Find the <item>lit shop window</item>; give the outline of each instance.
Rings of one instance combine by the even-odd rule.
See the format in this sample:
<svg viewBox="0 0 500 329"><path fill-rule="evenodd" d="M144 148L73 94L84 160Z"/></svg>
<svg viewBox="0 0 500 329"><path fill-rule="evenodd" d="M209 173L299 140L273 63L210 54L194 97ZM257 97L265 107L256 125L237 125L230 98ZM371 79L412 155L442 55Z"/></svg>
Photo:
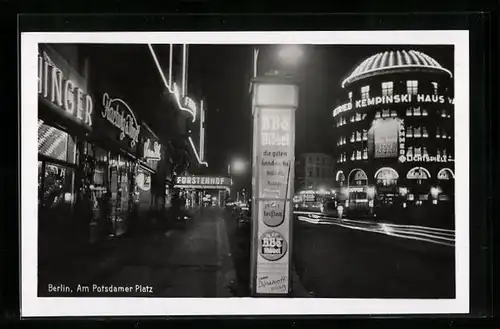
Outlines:
<svg viewBox="0 0 500 329"><path fill-rule="evenodd" d="M361 88L361 98L364 99L368 99L369 97L370 86L364 86L362 87Z"/></svg>
<svg viewBox="0 0 500 329"><path fill-rule="evenodd" d="M356 116L355 121L361 121L362 119L361 113L357 113Z"/></svg>
<svg viewBox="0 0 500 329"><path fill-rule="evenodd" d="M367 148L364 148L363 153L363 158L365 161L368 157L368 152Z"/></svg>
<svg viewBox="0 0 500 329"><path fill-rule="evenodd" d="M413 130L412 126L407 126L406 129L406 137L409 138L413 137Z"/></svg>
<svg viewBox="0 0 500 329"><path fill-rule="evenodd" d="M422 130L422 137L427 138L428 138L428 132L426 127L423 127Z"/></svg>
<svg viewBox="0 0 500 329"><path fill-rule="evenodd" d="M362 140L362 132L358 131L357 133L356 131L356 141L358 141L358 142Z"/></svg>
<svg viewBox="0 0 500 329"><path fill-rule="evenodd" d="M394 85L392 81L388 82L382 82L382 95L385 96L392 96L393 94L393 85Z"/></svg>
<svg viewBox="0 0 500 329"><path fill-rule="evenodd" d="M367 141L368 137L367 135L367 131L365 128L363 131L363 141Z"/></svg>
<svg viewBox="0 0 500 329"><path fill-rule="evenodd" d="M408 80L407 83L407 93L411 95L416 95L418 92L418 81L416 80Z"/></svg>
<svg viewBox="0 0 500 329"><path fill-rule="evenodd" d="M436 82L431 82L431 83L433 87L433 91L434 95L437 95L438 93L438 83Z"/></svg>

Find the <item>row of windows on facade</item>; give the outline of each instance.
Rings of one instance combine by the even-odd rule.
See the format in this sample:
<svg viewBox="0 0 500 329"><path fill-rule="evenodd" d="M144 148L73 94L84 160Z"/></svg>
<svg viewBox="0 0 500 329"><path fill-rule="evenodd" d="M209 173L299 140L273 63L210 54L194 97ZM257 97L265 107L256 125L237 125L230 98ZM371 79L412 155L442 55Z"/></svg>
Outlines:
<svg viewBox="0 0 500 329"><path fill-rule="evenodd" d="M421 109L421 107L410 107L406 109L406 116L413 116L417 117L422 116L428 116L428 109ZM384 109L384 110L375 112L375 118L382 118L397 117L397 111L395 110ZM357 113L349 117L351 118L348 120L352 123L353 122L358 122L363 120L367 117L367 113ZM443 118L451 118L451 114L449 114L447 110L443 109L436 112ZM336 121L336 126L339 127L347 124L347 118L343 117Z"/></svg>
<svg viewBox="0 0 500 329"><path fill-rule="evenodd" d="M419 80L406 80L406 90L407 94L415 95L418 94L419 84ZM382 96L392 96L394 93L394 81L386 81L381 83ZM361 99L368 99L370 96L370 86L366 85L361 87ZM437 82L431 82L433 94L437 95L439 86ZM352 92L350 92L348 97L352 99Z"/></svg>
<svg viewBox="0 0 500 329"><path fill-rule="evenodd" d="M418 126L418 127L407 126L405 133L406 138L428 138L429 134L427 128ZM349 141L352 143L356 142L367 141L368 137L367 130L365 129L362 131L357 131L352 133ZM445 129L437 127L436 130L436 135L435 135L437 139L452 139L452 134L447 132ZM348 140L346 136L341 136L337 142L337 146L341 146L347 144Z"/></svg>
<svg viewBox="0 0 500 329"><path fill-rule="evenodd" d="M406 148L406 157L412 156L410 157L423 156L429 156L427 147L416 147L410 146ZM351 153L350 159L351 161L362 160L368 160L368 149L364 148L363 150L356 150ZM447 149L442 149L438 148L436 154L439 157L443 157L447 159L453 159L452 155L448 153ZM337 163L343 163L347 161L347 152L343 152L337 159Z"/></svg>

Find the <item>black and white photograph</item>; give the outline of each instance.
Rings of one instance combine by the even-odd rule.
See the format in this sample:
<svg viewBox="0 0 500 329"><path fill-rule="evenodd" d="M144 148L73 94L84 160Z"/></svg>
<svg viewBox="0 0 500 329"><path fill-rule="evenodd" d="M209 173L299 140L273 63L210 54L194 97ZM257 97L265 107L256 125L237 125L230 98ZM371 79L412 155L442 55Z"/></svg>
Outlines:
<svg viewBox="0 0 500 329"><path fill-rule="evenodd" d="M469 92L468 33L463 31L335 31L329 32L217 32L23 33L21 37L22 201L21 235L22 251L22 316L342 314L468 313L469 304Z"/></svg>

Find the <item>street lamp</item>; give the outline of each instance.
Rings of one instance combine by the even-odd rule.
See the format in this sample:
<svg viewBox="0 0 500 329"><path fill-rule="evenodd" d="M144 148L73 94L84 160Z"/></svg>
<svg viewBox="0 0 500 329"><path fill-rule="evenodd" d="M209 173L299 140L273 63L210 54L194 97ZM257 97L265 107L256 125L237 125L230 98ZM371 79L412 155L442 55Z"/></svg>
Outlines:
<svg viewBox="0 0 500 329"><path fill-rule="evenodd" d="M279 61L283 64L288 66L297 65L303 57L304 51L300 45L280 45L277 53ZM258 61L260 50L257 48L253 48L253 76L254 78L258 76Z"/></svg>
<svg viewBox="0 0 500 329"><path fill-rule="evenodd" d="M235 159L237 160L233 160L233 162L229 164L228 169L228 174L231 175L232 173L241 174L245 172L246 168L246 161L245 161L241 159Z"/></svg>

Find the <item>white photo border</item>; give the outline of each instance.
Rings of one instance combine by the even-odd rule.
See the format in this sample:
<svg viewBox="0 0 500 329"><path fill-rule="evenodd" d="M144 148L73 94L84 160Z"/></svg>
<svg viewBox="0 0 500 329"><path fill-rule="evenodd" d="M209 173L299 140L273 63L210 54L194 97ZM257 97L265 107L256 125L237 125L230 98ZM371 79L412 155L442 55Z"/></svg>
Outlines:
<svg viewBox="0 0 500 329"><path fill-rule="evenodd" d="M446 30L440 31L348 31L252 32L118 32L66 33L53 32L45 33L21 33L21 40L21 199L21 317L112 316L163 316L264 315L351 315L374 314L450 314L469 313L470 301L469 270L470 266L469 239L469 32L465 30ZM291 44L388 45L400 44L423 45L454 45L455 121L455 174L456 178L455 199L456 242L455 246L456 294L454 299L365 299L263 298L83 298L41 298L37 296L38 273L37 252L38 224L37 217L37 115L38 101L37 96L37 56L39 43L49 43L170 44Z"/></svg>

